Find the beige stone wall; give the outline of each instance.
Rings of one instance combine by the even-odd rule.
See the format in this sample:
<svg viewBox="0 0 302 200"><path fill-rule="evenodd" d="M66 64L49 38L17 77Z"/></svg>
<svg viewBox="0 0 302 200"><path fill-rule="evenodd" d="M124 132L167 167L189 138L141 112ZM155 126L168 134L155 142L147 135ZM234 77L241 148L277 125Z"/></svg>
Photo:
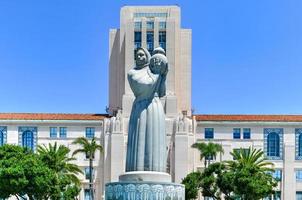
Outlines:
<svg viewBox="0 0 302 200"><path fill-rule="evenodd" d="M191 29L181 29L180 7L176 6L126 6L121 8L120 17L120 25L119 29L114 29L110 31L110 42L109 49L110 59L109 68L110 74L109 89L110 93L109 98L109 110L111 114L115 114L117 109L122 109L124 117L129 117L131 110L131 106L134 99L133 95L127 80L127 73L134 65L134 21L142 21L142 47L146 47L146 20L154 20L154 47L158 46L158 21L166 21L166 54L169 61L169 71L167 79L167 95L163 100L166 110L167 116L172 117L177 115L183 111L186 111L190 116L191 112ZM152 18L144 17L134 17L134 13L167 13L167 17L156 17ZM185 81L180 85L179 80Z"/></svg>

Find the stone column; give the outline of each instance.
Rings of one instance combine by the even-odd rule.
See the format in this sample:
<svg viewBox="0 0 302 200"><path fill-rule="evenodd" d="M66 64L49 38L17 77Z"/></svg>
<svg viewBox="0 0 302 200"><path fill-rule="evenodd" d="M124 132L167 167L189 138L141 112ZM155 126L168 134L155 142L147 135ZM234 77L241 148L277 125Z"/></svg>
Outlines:
<svg viewBox="0 0 302 200"><path fill-rule="evenodd" d="M282 200L296 199L295 198L296 191L295 188L296 188L295 183L296 182L295 179L294 164L295 160L295 145L293 144L284 143L284 165L282 173L283 173L282 186Z"/></svg>

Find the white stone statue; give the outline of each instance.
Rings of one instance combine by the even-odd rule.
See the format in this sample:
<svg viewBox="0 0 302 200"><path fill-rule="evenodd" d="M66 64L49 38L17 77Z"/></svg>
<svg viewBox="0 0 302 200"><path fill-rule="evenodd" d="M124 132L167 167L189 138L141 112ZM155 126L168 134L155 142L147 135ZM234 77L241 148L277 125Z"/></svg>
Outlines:
<svg viewBox="0 0 302 200"><path fill-rule="evenodd" d="M148 51L143 48L138 48L136 55L136 66L128 72L128 80L131 88L135 96L130 117L128 133L127 158L126 165L126 172L137 171L147 171L166 172L166 144L165 121L165 116L163 107L159 97L164 97L166 92L165 83L166 77L168 70L168 61L162 48L158 47L153 52L154 55L151 57Z"/></svg>

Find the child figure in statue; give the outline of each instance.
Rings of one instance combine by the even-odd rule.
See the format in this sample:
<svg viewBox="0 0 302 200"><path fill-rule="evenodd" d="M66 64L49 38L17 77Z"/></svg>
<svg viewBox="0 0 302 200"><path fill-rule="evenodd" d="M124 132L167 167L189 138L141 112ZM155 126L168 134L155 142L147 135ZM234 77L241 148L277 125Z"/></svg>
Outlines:
<svg viewBox="0 0 302 200"><path fill-rule="evenodd" d="M128 72L128 80L131 88L135 96L130 117L128 133L127 157L126 166L126 171L149 171L166 172L166 144L165 121L165 113L160 98L164 96L166 91L165 84L166 77L168 70L168 61L162 48L159 47L154 50L154 55L151 57L148 51L143 48L138 48L136 55L136 66Z"/></svg>

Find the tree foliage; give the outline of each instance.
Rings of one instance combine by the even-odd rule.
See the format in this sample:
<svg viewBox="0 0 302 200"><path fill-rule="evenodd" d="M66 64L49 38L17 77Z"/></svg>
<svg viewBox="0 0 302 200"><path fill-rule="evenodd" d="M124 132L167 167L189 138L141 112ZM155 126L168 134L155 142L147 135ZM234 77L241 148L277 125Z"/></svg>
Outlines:
<svg viewBox="0 0 302 200"><path fill-rule="evenodd" d="M62 145L58 146L56 141L54 145L50 144L48 146L44 145L42 146L38 146L38 154L40 158L54 173L57 179L58 183L56 191L50 195L51 199L61 199L65 196L68 196L68 199L74 199L79 194L80 190L80 181L77 176L78 174L83 173L81 169L76 165L70 162L76 159L73 157L69 157L70 149Z"/></svg>
<svg viewBox="0 0 302 200"><path fill-rule="evenodd" d="M209 165L201 174L200 178L196 179L192 173L187 176L184 180L188 183L192 182L195 184L188 184L188 186L193 188L186 189L186 191L196 191L196 187L201 190L203 196L211 197L217 200L225 199L228 200L234 200L238 199L245 200L258 200L275 193L274 189L277 185L277 181L272 176L269 172L273 171L273 164L264 160L263 153L261 150L251 149L251 147L248 151L241 149L239 151L231 153L235 160L223 162L217 162ZM191 179L193 180L186 180Z"/></svg>
<svg viewBox="0 0 302 200"><path fill-rule="evenodd" d="M67 147L54 145L55 146L49 145L49 147L39 147L39 152L38 154L28 149L19 146L6 144L6 145L0 147L0 198L8 198L14 196L18 199L43 200L47 199L56 200L66 199L70 200L76 198L80 191L79 182L75 174L82 171L75 165L68 162L74 159L68 157L69 150Z"/></svg>
<svg viewBox="0 0 302 200"><path fill-rule="evenodd" d="M205 167L210 164L211 157L215 159L218 153L223 153L224 151L221 145L220 144L212 143L213 142L205 143L201 142L199 143L194 143L192 146L192 148L195 148L199 150L200 154L200 160L202 161L204 158L204 165Z"/></svg>
<svg viewBox="0 0 302 200"><path fill-rule="evenodd" d="M7 198L11 196L16 196L18 199L25 195L30 199L35 199L39 200L46 199L50 196L47 196L52 192L53 186L57 184L57 181L53 172L39 159L37 155L30 150L23 148L19 146L11 145L5 145L0 148L0 198Z"/></svg>
<svg viewBox="0 0 302 200"><path fill-rule="evenodd" d="M81 146L82 147L78 149L73 152L73 155L75 155L79 153L84 153L87 157L88 155L89 163L89 175L90 173L89 180L89 188L92 200L94 199L93 188L93 162L94 156L97 150L98 151L103 152L103 147L99 144L96 141L95 137L94 137L90 140L84 137L79 137L81 138L77 138L73 143L73 144L77 144Z"/></svg>
<svg viewBox="0 0 302 200"><path fill-rule="evenodd" d="M198 170L198 172L193 172L189 174L182 180L182 184L186 185L185 186L185 199L191 200L192 199L196 199L198 197L198 193L200 185L201 174Z"/></svg>

